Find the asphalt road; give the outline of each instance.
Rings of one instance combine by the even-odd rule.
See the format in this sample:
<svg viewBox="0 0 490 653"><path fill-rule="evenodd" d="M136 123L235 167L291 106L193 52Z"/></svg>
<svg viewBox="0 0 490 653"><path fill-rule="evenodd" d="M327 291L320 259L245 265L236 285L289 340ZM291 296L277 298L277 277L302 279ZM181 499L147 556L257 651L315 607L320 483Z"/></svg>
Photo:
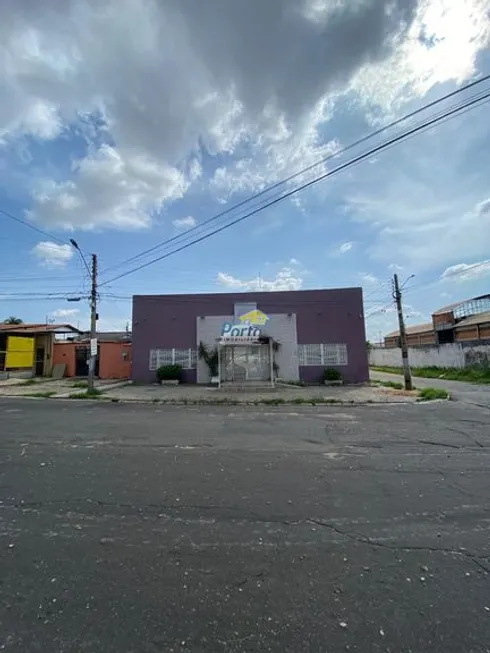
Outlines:
<svg viewBox="0 0 490 653"><path fill-rule="evenodd" d="M0 651L27 653L185 653L288 653L349 651L407 653L480 653L490 651L490 411L458 402L401 406L342 408L190 408L0 399Z"/></svg>
<svg viewBox="0 0 490 653"><path fill-rule="evenodd" d="M436 378L426 378L413 376L413 383L417 388L432 387L444 388L448 391L453 399L459 401L469 404L490 409L490 385L448 380ZM371 379L375 380L403 382L403 376L401 375L370 370L370 375Z"/></svg>

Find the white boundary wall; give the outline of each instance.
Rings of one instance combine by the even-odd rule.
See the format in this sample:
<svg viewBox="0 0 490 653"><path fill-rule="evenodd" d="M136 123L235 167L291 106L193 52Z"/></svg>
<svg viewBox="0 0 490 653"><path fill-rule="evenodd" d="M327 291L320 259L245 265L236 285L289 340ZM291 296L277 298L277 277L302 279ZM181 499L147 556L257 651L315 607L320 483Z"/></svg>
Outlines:
<svg viewBox="0 0 490 653"><path fill-rule="evenodd" d="M427 367L432 366L444 368L461 368L484 364L490 365L490 343L486 345L463 345L458 343L438 346L409 347L409 361L411 367ZM369 364L375 366L402 367L401 348L374 347L369 353Z"/></svg>

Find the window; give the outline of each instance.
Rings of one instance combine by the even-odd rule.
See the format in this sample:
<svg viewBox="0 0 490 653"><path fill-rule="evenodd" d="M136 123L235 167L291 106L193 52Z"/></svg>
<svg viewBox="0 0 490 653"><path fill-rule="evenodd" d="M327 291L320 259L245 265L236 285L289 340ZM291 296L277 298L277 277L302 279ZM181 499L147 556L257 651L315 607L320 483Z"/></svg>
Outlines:
<svg viewBox="0 0 490 653"><path fill-rule="evenodd" d="M298 345L299 366L339 366L348 364L347 345L342 343L338 344L314 344Z"/></svg>
<svg viewBox="0 0 490 653"><path fill-rule="evenodd" d="M317 344L315 345L299 345L299 362L300 366L312 366L316 365L321 366L322 364L322 344Z"/></svg>
<svg viewBox="0 0 490 653"><path fill-rule="evenodd" d="M196 369L197 363L197 350L190 348L188 349L154 349L150 350L149 363L149 371L156 371L160 366L175 364L181 365L183 369Z"/></svg>

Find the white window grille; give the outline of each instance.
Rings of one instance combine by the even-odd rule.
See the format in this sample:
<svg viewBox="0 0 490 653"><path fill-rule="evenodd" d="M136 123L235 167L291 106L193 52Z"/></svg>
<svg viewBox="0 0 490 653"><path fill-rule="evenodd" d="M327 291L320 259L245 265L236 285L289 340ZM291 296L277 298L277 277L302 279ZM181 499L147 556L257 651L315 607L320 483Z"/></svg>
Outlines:
<svg viewBox="0 0 490 653"><path fill-rule="evenodd" d="M192 348L186 349L173 349L154 349L150 350L149 359L149 370L154 371L164 365L178 364L182 366L182 368L188 370L197 368L197 350Z"/></svg>
<svg viewBox="0 0 490 653"><path fill-rule="evenodd" d="M342 366L348 364L347 345L342 343L330 343L328 344L306 344L298 346L299 362L299 366Z"/></svg>
<svg viewBox="0 0 490 653"><path fill-rule="evenodd" d="M306 345L299 345L299 362L300 366L312 366L316 365L321 366L322 364L322 344L308 344Z"/></svg>

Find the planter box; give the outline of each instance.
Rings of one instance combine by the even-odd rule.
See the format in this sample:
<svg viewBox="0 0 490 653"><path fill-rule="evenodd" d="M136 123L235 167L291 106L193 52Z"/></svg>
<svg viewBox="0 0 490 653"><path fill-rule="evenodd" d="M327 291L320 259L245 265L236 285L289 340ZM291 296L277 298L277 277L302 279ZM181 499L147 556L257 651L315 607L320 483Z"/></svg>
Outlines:
<svg viewBox="0 0 490 653"><path fill-rule="evenodd" d="M169 380L162 380L160 381L160 385L167 386L175 386L179 385L180 381L177 379L171 379Z"/></svg>
<svg viewBox="0 0 490 653"><path fill-rule="evenodd" d="M339 386L343 385L343 381L340 379L338 380L325 380L324 383L325 386Z"/></svg>

